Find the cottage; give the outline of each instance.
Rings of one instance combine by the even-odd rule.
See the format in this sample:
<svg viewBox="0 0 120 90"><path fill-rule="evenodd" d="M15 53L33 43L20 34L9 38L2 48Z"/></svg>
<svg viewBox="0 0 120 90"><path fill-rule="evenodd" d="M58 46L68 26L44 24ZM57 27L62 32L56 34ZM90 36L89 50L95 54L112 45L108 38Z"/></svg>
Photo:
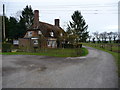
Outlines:
<svg viewBox="0 0 120 90"><path fill-rule="evenodd" d="M59 19L55 19L55 25L53 25L43 22L39 21L39 12L40 11L36 10L34 12L34 19L33 24L27 31L24 37L25 38L19 38L19 46L22 47L28 48L29 46L29 48L33 47L35 48L39 47L43 48L41 47L55 48L59 47L61 43L65 40L64 38L66 35L65 31L59 26L60 19L59 21Z"/></svg>

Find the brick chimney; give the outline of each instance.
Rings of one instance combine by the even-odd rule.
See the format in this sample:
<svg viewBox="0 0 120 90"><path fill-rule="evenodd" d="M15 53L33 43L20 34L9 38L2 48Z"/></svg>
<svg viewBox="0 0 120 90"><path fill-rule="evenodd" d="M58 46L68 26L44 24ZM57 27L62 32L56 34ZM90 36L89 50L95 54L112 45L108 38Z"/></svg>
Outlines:
<svg viewBox="0 0 120 90"><path fill-rule="evenodd" d="M59 24L60 20L59 19L55 19L55 26L58 26L59 28Z"/></svg>
<svg viewBox="0 0 120 90"><path fill-rule="evenodd" d="M34 10L34 17L33 26L34 28L38 28L39 24L39 10Z"/></svg>

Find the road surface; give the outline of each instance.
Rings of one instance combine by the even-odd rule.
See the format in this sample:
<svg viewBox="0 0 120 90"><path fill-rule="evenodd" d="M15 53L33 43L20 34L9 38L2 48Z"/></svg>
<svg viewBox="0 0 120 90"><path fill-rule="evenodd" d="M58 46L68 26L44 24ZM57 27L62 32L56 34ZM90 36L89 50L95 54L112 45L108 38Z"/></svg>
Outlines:
<svg viewBox="0 0 120 90"><path fill-rule="evenodd" d="M118 86L118 80L117 69L113 56L105 52L88 47L85 47L89 49L89 54L85 57L69 57L65 58L53 57L44 56L24 55L3 55L2 61L3 73L3 83L2 81L3 88L117 88Z"/></svg>

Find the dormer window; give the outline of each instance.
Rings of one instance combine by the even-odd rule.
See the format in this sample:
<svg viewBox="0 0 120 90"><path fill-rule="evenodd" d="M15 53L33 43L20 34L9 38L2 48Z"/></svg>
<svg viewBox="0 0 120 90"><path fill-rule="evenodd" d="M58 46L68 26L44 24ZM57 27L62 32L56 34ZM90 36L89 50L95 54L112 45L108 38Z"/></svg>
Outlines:
<svg viewBox="0 0 120 90"><path fill-rule="evenodd" d="M50 36L53 37L54 35L54 33L52 32L50 32Z"/></svg>
<svg viewBox="0 0 120 90"><path fill-rule="evenodd" d="M43 33L40 31L38 31L38 34L41 35Z"/></svg>
<svg viewBox="0 0 120 90"><path fill-rule="evenodd" d="M32 32L30 30L28 33L28 37L31 37L32 36Z"/></svg>
<svg viewBox="0 0 120 90"><path fill-rule="evenodd" d="M60 36L63 36L63 33L60 33Z"/></svg>

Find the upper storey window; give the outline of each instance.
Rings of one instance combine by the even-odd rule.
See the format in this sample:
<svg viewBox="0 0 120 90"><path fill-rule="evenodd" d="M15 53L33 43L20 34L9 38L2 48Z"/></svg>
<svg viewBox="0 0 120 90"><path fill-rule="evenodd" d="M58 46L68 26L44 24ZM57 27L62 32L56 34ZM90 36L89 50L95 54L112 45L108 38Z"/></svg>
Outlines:
<svg viewBox="0 0 120 90"><path fill-rule="evenodd" d="M52 32L50 32L50 36L53 37L54 37L54 33Z"/></svg>
<svg viewBox="0 0 120 90"><path fill-rule="evenodd" d="M32 32L30 30L28 33L28 37L31 37L32 36Z"/></svg>
<svg viewBox="0 0 120 90"><path fill-rule="evenodd" d="M38 31L38 34L41 35L43 33L40 31Z"/></svg>
<svg viewBox="0 0 120 90"><path fill-rule="evenodd" d="M61 38L63 35L63 33L60 33Z"/></svg>

